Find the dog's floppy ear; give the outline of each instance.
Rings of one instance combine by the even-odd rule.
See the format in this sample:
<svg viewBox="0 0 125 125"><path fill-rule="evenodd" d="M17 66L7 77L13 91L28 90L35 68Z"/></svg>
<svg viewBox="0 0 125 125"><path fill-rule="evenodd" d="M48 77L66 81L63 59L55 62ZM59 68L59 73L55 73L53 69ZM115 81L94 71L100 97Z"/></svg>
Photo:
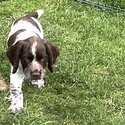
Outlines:
<svg viewBox="0 0 125 125"><path fill-rule="evenodd" d="M9 59L9 60L13 66L13 68L12 73L16 73L17 69L18 69L19 63L20 54L23 43L23 41L18 41L16 44L9 47L8 48L7 52L7 56Z"/></svg>
<svg viewBox="0 0 125 125"><path fill-rule="evenodd" d="M52 72L53 72L53 68L52 67L54 63L55 63L57 58L59 55L59 48L51 43L50 41L45 40L46 51L48 56L48 69Z"/></svg>

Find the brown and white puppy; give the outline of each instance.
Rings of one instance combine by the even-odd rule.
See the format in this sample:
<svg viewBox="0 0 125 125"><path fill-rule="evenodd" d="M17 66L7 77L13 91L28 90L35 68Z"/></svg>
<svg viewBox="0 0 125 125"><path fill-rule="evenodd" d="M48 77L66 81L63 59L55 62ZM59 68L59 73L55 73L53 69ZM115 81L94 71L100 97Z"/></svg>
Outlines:
<svg viewBox="0 0 125 125"><path fill-rule="evenodd" d="M22 83L24 79L25 78L30 80L32 84L37 84L39 88L40 87L44 86L44 81L45 69L46 65L50 71L53 72L53 64L55 63L56 59L59 54L59 49L49 41L43 39L43 30L41 25L37 19L38 18L43 14L43 9L42 11L41 9L34 12L32 12L15 20L11 27L11 28L8 39L8 44L7 55L11 64L10 84L10 100L11 104L8 110L13 113L20 112L23 108L23 98L22 87Z"/></svg>

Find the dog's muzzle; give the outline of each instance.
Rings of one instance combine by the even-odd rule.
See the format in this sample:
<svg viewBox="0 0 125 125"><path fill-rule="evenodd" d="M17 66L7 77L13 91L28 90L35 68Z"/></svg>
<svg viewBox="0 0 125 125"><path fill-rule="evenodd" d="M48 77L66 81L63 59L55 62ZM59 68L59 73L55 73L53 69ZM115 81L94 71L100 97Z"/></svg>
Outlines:
<svg viewBox="0 0 125 125"><path fill-rule="evenodd" d="M35 70L33 71L31 71L30 74L32 80L37 80L41 78L41 71Z"/></svg>

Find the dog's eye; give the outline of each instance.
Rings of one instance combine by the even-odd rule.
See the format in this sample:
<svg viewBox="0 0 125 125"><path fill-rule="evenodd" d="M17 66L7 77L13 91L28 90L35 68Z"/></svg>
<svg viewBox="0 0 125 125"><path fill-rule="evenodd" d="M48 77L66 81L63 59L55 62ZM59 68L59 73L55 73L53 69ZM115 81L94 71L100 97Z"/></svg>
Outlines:
<svg viewBox="0 0 125 125"><path fill-rule="evenodd" d="M45 60L45 58L43 58L39 61L42 62L46 61Z"/></svg>
<svg viewBox="0 0 125 125"><path fill-rule="evenodd" d="M29 60L32 61L33 61L33 56L28 57Z"/></svg>
<svg viewBox="0 0 125 125"><path fill-rule="evenodd" d="M37 55L36 58L36 60L40 62L44 62L46 58L46 55Z"/></svg>
<svg viewBox="0 0 125 125"><path fill-rule="evenodd" d="M33 57L28 56L30 57L25 57L24 59L25 61L29 61L32 62L33 61Z"/></svg>
<svg viewBox="0 0 125 125"><path fill-rule="evenodd" d="M31 54L26 54L28 55L24 54L26 55L22 55L22 60L26 61L27 62L32 62L34 58L35 57Z"/></svg>

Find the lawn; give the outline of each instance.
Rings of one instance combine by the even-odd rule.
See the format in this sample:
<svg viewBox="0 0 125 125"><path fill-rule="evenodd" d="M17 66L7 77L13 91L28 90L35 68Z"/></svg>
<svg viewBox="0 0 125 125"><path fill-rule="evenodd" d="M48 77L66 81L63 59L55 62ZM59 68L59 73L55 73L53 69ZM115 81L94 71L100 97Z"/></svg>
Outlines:
<svg viewBox="0 0 125 125"><path fill-rule="evenodd" d="M125 0L114 0L116 1L112 0L91 0L89 1L94 1L95 2L108 4L113 6L118 7L125 8Z"/></svg>
<svg viewBox="0 0 125 125"><path fill-rule="evenodd" d="M6 57L6 41L10 26L13 20L27 12L35 10L42 7L45 11L44 15L40 19L40 21L44 27L45 37L60 47L60 56L54 68L54 73L47 72L45 80L45 86L42 90L30 85L26 82L23 84L24 102L24 110L22 113L13 115L8 113L7 109L9 105L7 100L8 92L0 92L0 125L125 125L125 17L123 15L95 9L80 3L73 0L7 0L0 2L0 50L0 72L9 85L9 69L10 71L9 63Z"/></svg>

